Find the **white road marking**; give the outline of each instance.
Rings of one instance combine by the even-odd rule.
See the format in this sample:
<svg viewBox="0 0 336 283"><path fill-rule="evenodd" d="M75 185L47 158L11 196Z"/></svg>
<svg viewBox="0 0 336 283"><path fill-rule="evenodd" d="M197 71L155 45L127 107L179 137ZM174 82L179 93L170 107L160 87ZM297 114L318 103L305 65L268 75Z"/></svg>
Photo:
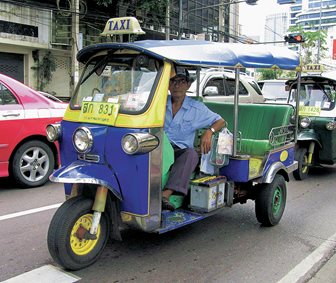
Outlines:
<svg viewBox="0 0 336 283"><path fill-rule="evenodd" d="M277 283L290 283L303 282L308 279L306 278L310 272L315 272L319 270L323 265L325 260L328 260L333 253L336 248L336 233L330 237L325 241L312 253L304 259L296 266L285 276Z"/></svg>
<svg viewBox="0 0 336 283"><path fill-rule="evenodd" d="M39 212L56 208L57 208L63 203L57 203L59 204L55 204L47 206L27 210L18 212L5 215L1 216L0 217L0 221L9 219L26 215Z"/></svg>
<svg viewBox="0 0 336 283"><path fill-rule="evenodd" d="M46 265L41 267L9 279L1 282L2 283L18 283L37 282L60 283L67 283L76 282L80 280L81 278L75 275L68 272L66 272L58 268L51 265Z"/></svg>

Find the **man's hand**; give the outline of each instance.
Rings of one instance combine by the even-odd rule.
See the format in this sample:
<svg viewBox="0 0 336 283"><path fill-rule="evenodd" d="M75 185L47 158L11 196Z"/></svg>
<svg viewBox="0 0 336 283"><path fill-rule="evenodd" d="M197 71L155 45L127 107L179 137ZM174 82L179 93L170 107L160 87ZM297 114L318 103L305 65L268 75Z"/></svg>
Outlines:
<svg viewBox="0 0 336 283"><path fill-rule="evenodd" d="M208 153L210 150L211 149L211 145L212 131L208 129L208 130L205 131L201 138L201 152L204 154Z"/></svg>

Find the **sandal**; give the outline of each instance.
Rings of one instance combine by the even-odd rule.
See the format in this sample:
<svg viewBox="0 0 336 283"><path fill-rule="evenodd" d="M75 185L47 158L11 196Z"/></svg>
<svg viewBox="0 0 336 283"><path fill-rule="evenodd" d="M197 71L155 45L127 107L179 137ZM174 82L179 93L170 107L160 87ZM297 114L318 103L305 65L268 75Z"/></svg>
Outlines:
<svg viewBox="0 0 336 283"><path fill-rule="evenodd" d="M168 198L164 197L162 197L162 210L167 210L174 211L175 209L175 208L171 202L170 202Z"/></svg>

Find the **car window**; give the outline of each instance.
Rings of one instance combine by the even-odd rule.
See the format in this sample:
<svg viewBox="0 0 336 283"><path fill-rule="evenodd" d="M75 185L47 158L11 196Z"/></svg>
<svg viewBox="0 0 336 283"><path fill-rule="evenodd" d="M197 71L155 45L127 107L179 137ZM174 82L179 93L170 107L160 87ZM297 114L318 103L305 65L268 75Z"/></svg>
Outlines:
<svg viewBox="0 0 336 283"><path fill-rule="evenodd" d="M218 94L208 94L208 96L215 96L219 95L223 96L225 92L224 93L224 88L223 79L221 78L212 78L207 82L206 87L217 87L218 91Z"/></svg>
<svg viewBox="0 0 336 283"><path fill-rule="evenodd" d="M249 81L249 83L253 88L259 95L262 95L262 92L258 84L254 81Z"/></svg>
<svg viewBox="0 0 336 283"><path fill-rule="evenodd" d="M235 93L235 80L230 79L226 79L227 95L229 96L233 96ZM239 95L247 95L249 94L248 91L242 83L243 82L239 82Z"/></svg>
<svg viewBox="0 0 336 283"><path fill-rule="evenodd" d="M14 104L18 104L18 102L16 98L4 85L0 83L0 104L5 105Z"/></svg>

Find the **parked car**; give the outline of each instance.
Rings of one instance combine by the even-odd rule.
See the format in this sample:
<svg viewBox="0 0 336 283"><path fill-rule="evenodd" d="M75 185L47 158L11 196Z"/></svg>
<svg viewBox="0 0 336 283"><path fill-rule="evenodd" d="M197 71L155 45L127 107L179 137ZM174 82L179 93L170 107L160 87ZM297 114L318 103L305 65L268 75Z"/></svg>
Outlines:
<svg viewBox="0 0 336 283"><path fill-rule="evenodd" d="M235 82L235 75L232 70L211 68L212 69L203 69L200 73L200 88L201 92L200 95L203 99L204 102L234 102ZM249 76L242 72L239 77L240 78L239 89L239 101L242 103L262 103L263 101L262 93L257 83L254 78ZM188 96L196 96L196 82L194 82L189 89L187 93ZM190 75L196 77L196 72Z"/></svg>
<svg viewBox="0 0 336 283"><path fill-rule="evenodd" d="M48 98L36 91L10 77L0 74L0 173L0 177L4 177L11 176L20 187L34 187L43 185L48 179L49 176L58 164L58 145L47 141L45 128L48 124L57 122L61 120L68 105L67 103L54 101Z"/></svg>
<svg viewBox="0 0 336 283"><path fill-rule="evenodd" d="M273 80L262 80L258 81L258 84L262 91L263 98L265 103L286 103L288 99L288 94L289 96L288 90L286 90L286 84L285 84L287 80L283 79L275 79Z"/></svg>

